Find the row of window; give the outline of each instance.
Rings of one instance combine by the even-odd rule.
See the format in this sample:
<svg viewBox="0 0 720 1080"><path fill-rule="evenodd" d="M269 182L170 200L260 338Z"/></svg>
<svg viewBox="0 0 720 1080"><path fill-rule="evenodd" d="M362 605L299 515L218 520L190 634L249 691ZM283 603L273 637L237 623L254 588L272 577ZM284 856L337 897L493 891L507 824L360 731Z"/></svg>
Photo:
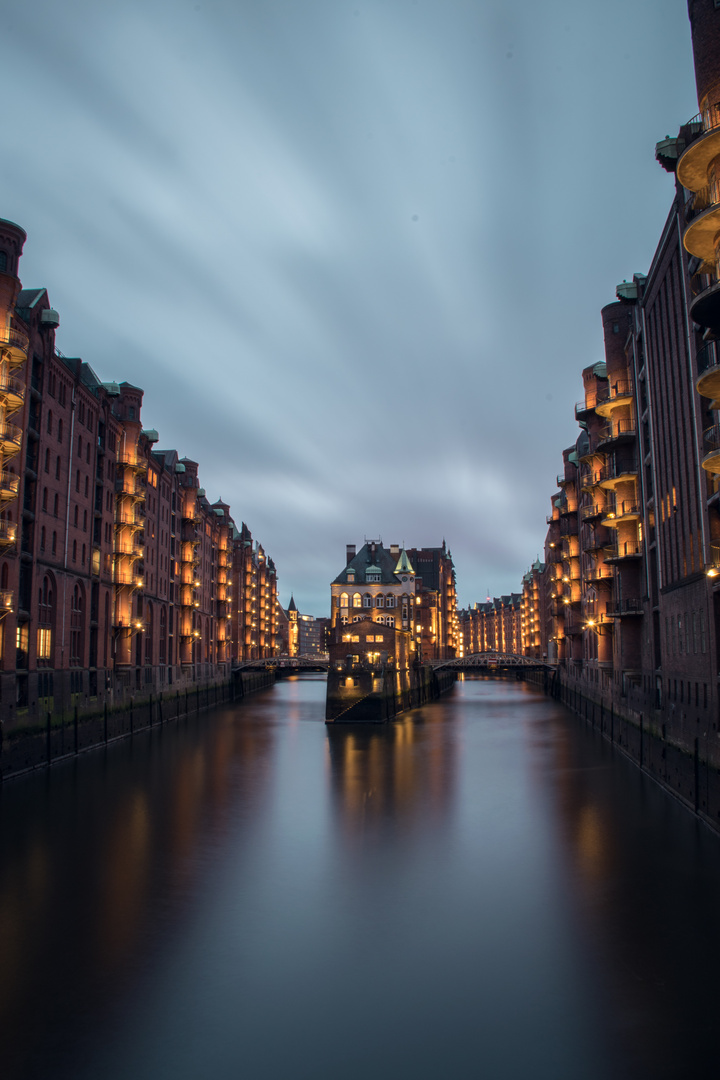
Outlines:
<svg viewBox="0 0 720 1080"><path fill-rule="evenodd" d="M342 592L338 599L338 607L343 608L347 608L351 606L355 608L371 608L374 606L378 608L394 608L396 605L396 598L392 593L386 596L382 594L378 594L374 597L369 594L354 593L352 596L352 603L350 603L350 598L348 593ZM407 598L404 594L403 599L407 603Z"/></svg>

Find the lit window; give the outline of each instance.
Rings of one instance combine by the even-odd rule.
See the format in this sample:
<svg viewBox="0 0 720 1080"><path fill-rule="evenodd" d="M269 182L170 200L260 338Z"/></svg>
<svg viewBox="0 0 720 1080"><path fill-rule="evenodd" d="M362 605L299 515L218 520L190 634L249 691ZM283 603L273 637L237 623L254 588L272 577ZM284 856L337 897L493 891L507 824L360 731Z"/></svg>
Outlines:
<svg viewBox="0 0 720 1080"><path fill-rule="evenodd" d="M366 641L374 643L375 639L375 635L366 635Z"/></svg>
<svg viewBox="0 0 720 1080"><path fill-rule="evenodd" d="M37 632L37 658L40 660L49 660L51 657L51 640L52 630L44 628L39 628Z"/></svg>
<svg viewBox="0 0 720 1080"><path fill-rule="evenodd" d="M342 593L340 596L340 608L346 608L349 606L348 601L349 603L349 598L347 593Z"/></svg>
<svg viewBox="0 0 720 1080"><path fill-rule="evenodd" d="M360 593L355 593L352 598L353 602L352 606L356 608L362 607L362 598Z"/></svg>

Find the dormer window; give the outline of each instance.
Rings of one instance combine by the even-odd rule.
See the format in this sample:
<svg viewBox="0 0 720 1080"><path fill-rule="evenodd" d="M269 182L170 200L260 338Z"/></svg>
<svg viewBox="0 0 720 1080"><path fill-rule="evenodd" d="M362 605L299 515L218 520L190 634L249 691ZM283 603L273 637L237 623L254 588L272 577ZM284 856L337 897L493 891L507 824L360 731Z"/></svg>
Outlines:
<svg viewBox="0 0 720 1080"><path fill-rule="evenodd" d="M380 569L376 567L372 567L366 571L365 578L367 583L380 583L382 578Z"/></svg>
<svg viewBox="0 0 720 1080"><path fill-rule="evenodd" d="M352 570L347 572L347 579L348 583L353 583L355 580L355 574L354 570Z"/></svg>

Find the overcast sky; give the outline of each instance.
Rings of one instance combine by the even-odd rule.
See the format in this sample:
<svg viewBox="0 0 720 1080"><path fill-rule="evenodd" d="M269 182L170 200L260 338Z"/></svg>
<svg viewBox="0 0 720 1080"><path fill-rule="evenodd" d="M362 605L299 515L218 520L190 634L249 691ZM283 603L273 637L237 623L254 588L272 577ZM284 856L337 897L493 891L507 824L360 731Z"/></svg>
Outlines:
<svg viewBox="0 0 720 1080"><path fill-rule="evenodd" d="M210 500L223 496L277 563L282 603L293 593L302 612L327 614L330 581L344 565L345 544L373 537L420 547L448 542L454 556L462 605L519 588L522 573L541 550L562 450L577 438L572 404L582 396L581 369L603 357L600 312L621 280L647 269L671 202L674 183L654 160L654 144L697 112L686 0L171 0L0 0L3 34L2 216L20 223L29 233L21 266L24 286L45 286L62 319L56 345L67 355L82 356L103 380L130 381L144 388L143 423L160 431L160 444L196 460Z"/></svg>

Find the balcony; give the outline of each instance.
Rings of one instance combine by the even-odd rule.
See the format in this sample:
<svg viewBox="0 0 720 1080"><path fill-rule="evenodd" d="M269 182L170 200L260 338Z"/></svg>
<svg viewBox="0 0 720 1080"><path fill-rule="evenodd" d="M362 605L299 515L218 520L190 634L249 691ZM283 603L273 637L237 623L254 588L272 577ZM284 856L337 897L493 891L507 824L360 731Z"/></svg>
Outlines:
<svg viewBox="0 0 720 1080"><path fill-rule="evenodd" d="M582 521L585 522L602 517L606 512L606 507L598 505L593 503L593 504L581 506L580 511Z"/></svg>
<svg viewBox="0 0 720 1080"><path fill-rule="evenodd" d="M116 535L113 544L113 552L118 555L126 556L135 559L143 558L143 546L133 538L131 539L121 535Z"/></svg>
<svg viewBox="0 0 720 1080"><path fill-rule="evenodd" d="M703 448L704 456L702 462L702 467L707 471L716 474L720 474L720 425L717 424L705 430L703 434Z"/></svg>
<svg viewBox="0 0 720 1080"><path fill-rule="evenodd" d="M636 480L638 475L636 463L631 463L609 464L601 471L599 485L607 490L613 490L620 484L626 482L632 482Z"/></svg>
<svg viewBox="0 0 720 1080"><path fill-rule="evenodd" d="M130 469L138 473L146 473L148 466L147 460L140 458L133 454L122 453L117 456L117 465Z"/></svg>
<svg viewBox="0 0 720 1080"><path fill-rule="evenodd" d="M643 542L640 540L633 540L616 543L606 551L605 562L616 563L628 559L637 559L642 557L643 553Z"/></svg>
<svg viewBox="0 0 720 1080"><path fill-rule="evenodd" d="M5 407L7 413L11 413L22 407L25 397L26 387L22 381L9 375L0 375L0 401Z"/></svg>
<svg viewBox="0 0 720 1080"><path fill-rule="evenodd" d="M690 316L693 322L708 327L716 333L720 333L720 282L711 279L710 284L698 289L690 303ZM704 278L705 275L697 274L697 279Z"/></svg>
<svg viewBox="0 0 720 1080"><path fill-rule="evenodd" d="M116 565L113 570L113 581L116 585L129 586L136 589L143 587L143 578L130 569L120 565Z"/></svg>
<svg viewBox="0 0 720 1080"><path fill-rule="evenodd" d="M4 421L0 421L0 448L5 455L12 456L20 451L22 444L22 429L17 425Z"/></svg>
<svg viewBox="0 0 720 1080"><path fill-rule="evenodd" d="M611 528L616 528L622 523L640 518L642 515L642 508L633 500L613 500L608 505L606 509L606 514L601 524Z"/></svg>
<svg viewBox="0 0 720 1080"><path fill-rule="evenodd" d="M0 473L0 501L8 501L17 497L19 486L19 476L7 470L2 470Z"/></svg>
<svg viewBox="0 0 720 1080"><path fill-rule="evenodd" d="M629 616L636 617L643 615L643 603L642 599L638 597L614 600L609 602L608 607L607 616L612 618Z"/></svg>
<svg viewBox="0 0 720 1080"><path fill-rule="evenodd" d="M606 398L596 406L596 413L608 419L616 408L629 405L633 402L633 392L632 383L628 380L617 380L609 385L607 398Z"/></svg>
<svg viewBox="0 0 720 1080"><path fill-rule="evenodd" d="M599 451L603 447L610 447L633 440L636 435L636 426L634 418L621 418L608 424L599 431L597 448Z"/></svg>
<svg viewBox="0 0 720 1080"><path fill-rule="evenodd" d="M720 408L720 350L718 341L710 341L697 353L697 366L699 375L696 381L696 389L702 396L713 399L712 408Z"/></svg>
<svg viewBox="0 0 720 1080"><path fill-rule="evenodd" d="M144 515L136 510L125 510L117 510L115 517L115 524L119 527L128 527L138 529L144 528L145 523L145 519Z"/></svg>
<svg viewBox="0 0 720 1080"><path fill-rule="evenodd" d="M596 585L606 583L611 583L614 579L613 571L608 566L602 566L589 569L584 576L587 583Z"/></svg>
<svg viewBox="0 0 720 1080"><path fill-rule="evenodd" d="M594 487L598 486L601 482L603 474L603 470L584 468L581 473L581 489L584 491L589 491Z"/></svg>
<svg viewBox="0 0 720 1080"><path fill-rule="evenodd" d="M9 547L15 544L17 537L17 527L16 523L3 520L0 520L0 549Z"/></svg>
<svg viewBox="0 0 720 1080"><path fill-rule="evenodd" d="M15 367L21 366L27 358L29 343L28 335L23 331L14 327L0 327L0 355L9 362L10 366Z"/></svg>
<svg viewBox="0 0 720 1080"><path fill-rule="evenodd" d="M595 411L596 402L590 402L586 399L575 403L575 416L576 420L584 420Z"/></svg>
<svg viewBox="0 0 720 1080"><path fill-rule="evenodd" d="M713 159L720 154L720 104L716 103L709 106L704 112L693 117L684 127L683 134L688 144L678 161L676 171L678 179L683 186L692 192L700 192L708 184L708 168Z"/></svg>

